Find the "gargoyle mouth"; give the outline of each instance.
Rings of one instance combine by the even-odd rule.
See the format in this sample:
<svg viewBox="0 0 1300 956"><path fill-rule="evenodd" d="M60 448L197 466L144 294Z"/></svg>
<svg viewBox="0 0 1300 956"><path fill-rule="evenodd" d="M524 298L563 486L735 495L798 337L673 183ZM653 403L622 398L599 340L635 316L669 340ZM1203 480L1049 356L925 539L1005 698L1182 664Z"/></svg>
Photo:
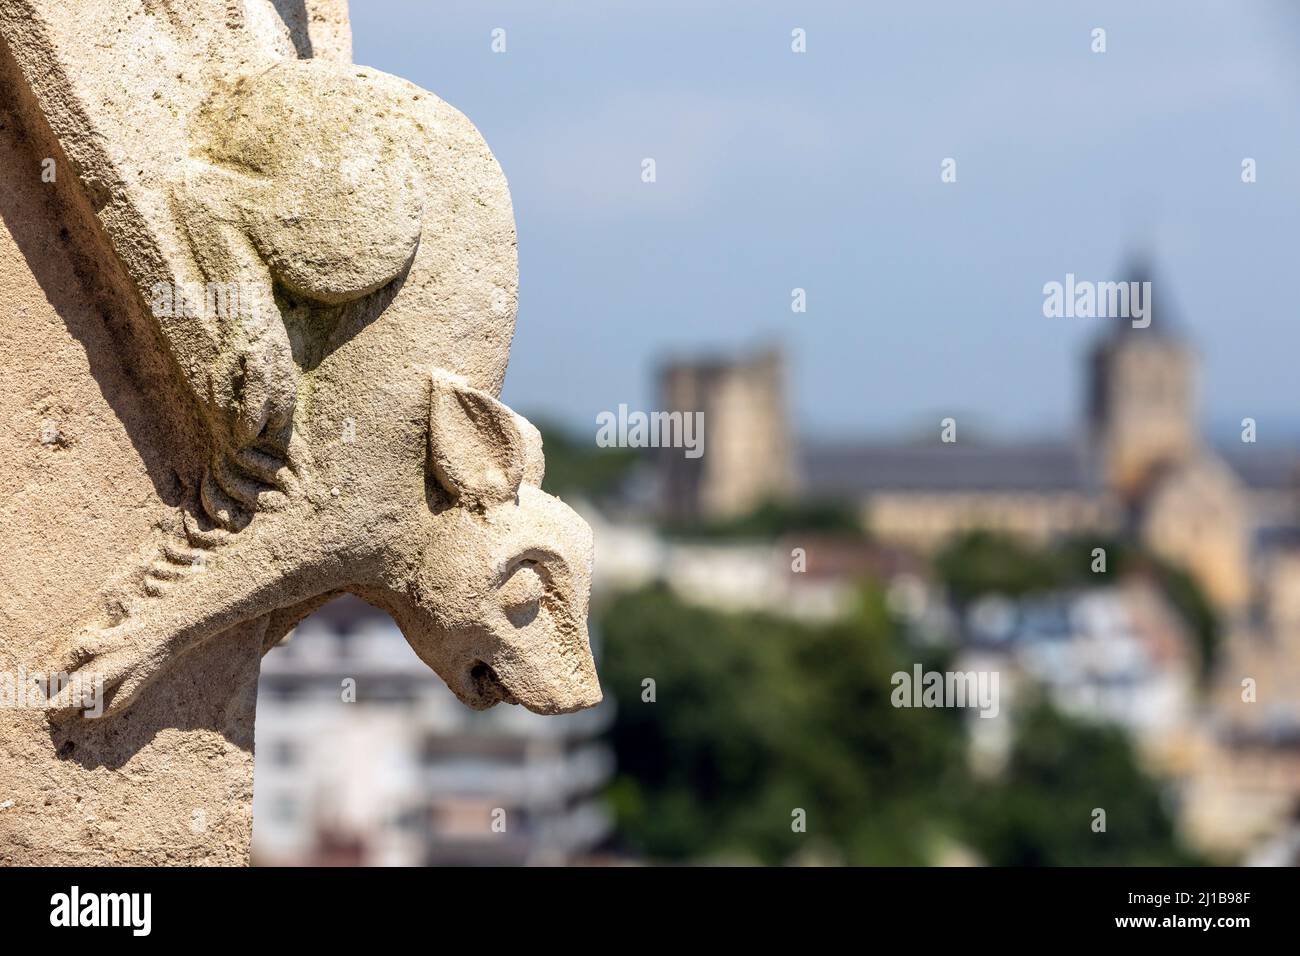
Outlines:
<svg viewBox="0 0 1300 956"><path fill-rule="evenodd" d="M493 667L479 660L474 662L469 671L468 685L475 699L472 705L477 709L485 709L499 702L518 704L518 700L505 685Z"/></svg>

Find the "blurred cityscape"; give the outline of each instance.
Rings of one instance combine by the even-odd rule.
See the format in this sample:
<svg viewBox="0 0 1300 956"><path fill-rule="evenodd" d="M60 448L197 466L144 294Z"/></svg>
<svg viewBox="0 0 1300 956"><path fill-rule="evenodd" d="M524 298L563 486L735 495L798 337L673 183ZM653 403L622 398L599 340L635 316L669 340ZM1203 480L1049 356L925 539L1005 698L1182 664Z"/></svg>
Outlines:
<svg viewBox="0 0 1300 956"><path fill-rule="evenodd" d="M267 864L356 865L560 864L587 852L610 835L610 821L596 794L611 774L612 753L595 739L608 725L612 706L546 719L512 706L475 713L461 704L410 648L389 617L355 598L345 596L313 615L265 660L259 690L258 768L255 801L257 863Z"/></svg>
<svg viewBox="0 0 1300 956"><path fill-rule="evenodd" d="M625 863L1070 864L1234 863L1279 865L1300 863L1300 447L1281 447L1243 420L1241 440L1220 446L1204 437L1197 421L1197 353L1172 310L1160 309L1147 329L1118 320L1093 343L1080 367L1086 414L1074 434L1023 444L984 443L953 418L908 442L840 443L802 439L789 424L783 351L666 360L657 372L659 411L704 415L703 455L691 458L679 447L601 449L592 434L545 427L548 489L576 506L596 530L592 631L607 700L595 711L545 719L506 705L478 714L461 707L385 616L351 597L327 605L266 656L258 695L255 863L369 865ZM997 675L995 708L899 706L895 678L915 671Z"/></svg>

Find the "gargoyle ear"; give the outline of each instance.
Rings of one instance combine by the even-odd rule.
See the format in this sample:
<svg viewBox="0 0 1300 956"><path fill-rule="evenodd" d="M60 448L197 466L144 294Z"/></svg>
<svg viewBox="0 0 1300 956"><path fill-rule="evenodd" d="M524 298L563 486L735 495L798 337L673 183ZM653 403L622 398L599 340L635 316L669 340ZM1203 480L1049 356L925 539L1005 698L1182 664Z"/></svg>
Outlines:
<svg viewBox="0 0 1300 956"><path fill-rule="evenodd" d="M429 445L431 469L439 483L459 504L478 510L514 499L525 474L525 442L513 411L490 395L469 385L463 380L440 370L433 373L430 408Z"/></svg>
<svg viewBox="0 0 1300 956"><path fill-rule="evenodd" d="M541 433L534 425L521 415L514 413L516 422L523 440L524 458L523 483L540 488L544 477L545 463Z"/></svg>

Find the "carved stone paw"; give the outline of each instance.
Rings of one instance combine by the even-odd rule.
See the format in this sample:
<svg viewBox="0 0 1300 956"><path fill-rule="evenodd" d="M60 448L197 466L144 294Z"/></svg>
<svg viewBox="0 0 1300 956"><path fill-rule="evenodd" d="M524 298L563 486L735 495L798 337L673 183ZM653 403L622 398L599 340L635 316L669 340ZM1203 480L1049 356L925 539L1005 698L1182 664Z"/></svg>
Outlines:
<svg viewBox="0 0 1300 956"><path fill-rule="evenodd" d="M136 619L129 618L116 625L83 629L64 649L50 675L48 708L56 719L66 720L81 717L92 718L122 711L133 701L151 673L149 649Z"/></svg>
<svg viewBox="0 0 1300 956"><path fill-rule="evenodd" d="M258 305L238 319L227 356L215 371L213 397L224 411L227 446L232 450L256 445L281 454L287 450L301 377L285 327L278 310L272 303Z"/></svg>
<svg viewBox="0 0 1300 956"><path fill-rule="evenodd" d="M228 531L241 531L257 512L281 510L298 489L298 479L293 470L289 451L283 457L249 446L236 452L218 451L206 471L201 484L201 500L204 512L214 524Z"/></svg>

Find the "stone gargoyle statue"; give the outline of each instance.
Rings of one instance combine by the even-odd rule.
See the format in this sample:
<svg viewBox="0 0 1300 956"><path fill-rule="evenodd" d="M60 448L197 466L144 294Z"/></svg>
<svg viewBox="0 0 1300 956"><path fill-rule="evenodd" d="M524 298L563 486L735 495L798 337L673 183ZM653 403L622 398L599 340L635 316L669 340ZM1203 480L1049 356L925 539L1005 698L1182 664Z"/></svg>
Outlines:
<svg viewBox="0 0 1300 956"><path fill-rule="evenodd" d="M272 614L275 635L321 600L348 591L389 612L417 653L464 703L478 710L508 701L542 714L566 713L592 706L602 699L585 629L593 547L588 525L564 503L540 490L543 467L541 439L534 427L491 396L439 371L428 376L427 421L401 420L371 443L354 440L354 455L333 457L334 466L300 477L287 468L262 471L260 478L278 499L275 511L260 513L251 478L238 479L241 505L257 515L239 531L204 526L203 518L182 510L149 564L129 574L106 602L106 615L69 641L51 672L95 675L95 681L70 681L57 708L71 714L93 703L72 692L103 692L102 713L109 716L129 706L172 659L242 622ZM334 481L356 490L364 470L364 498L343 497Z"/></svg>
<svg viewBox="0 0 1300 956"><path fill-rule="evenodd" d="M259 622L265 651L313 608L339 593L353 593L389 612L419 654L471 708L516 702L544 715L576 711L602 699L585 629L593 550L590 530L576 512L540 489L544 459L537 429L498 401L514 326L517 280L513 215L502 171L472 124L436 96L400 79L333 57L300 57L305 34L293 35L281 2L90 4L76 17L44 0L2 0L0 26L33 99L49 123L164 362L175 396L155 396L157 416L172 416L199 460L174 468L182 490L128 565L106 584L83 628L53 641L49 673L100 678L110 719L137 702L172 664L251 622ZM114 25L132 75L70 30ZM87 705L88 681L50 687L55 720L69 720ZM149 59L176 48L197 54L195 69L153 71Z"/></svg>

